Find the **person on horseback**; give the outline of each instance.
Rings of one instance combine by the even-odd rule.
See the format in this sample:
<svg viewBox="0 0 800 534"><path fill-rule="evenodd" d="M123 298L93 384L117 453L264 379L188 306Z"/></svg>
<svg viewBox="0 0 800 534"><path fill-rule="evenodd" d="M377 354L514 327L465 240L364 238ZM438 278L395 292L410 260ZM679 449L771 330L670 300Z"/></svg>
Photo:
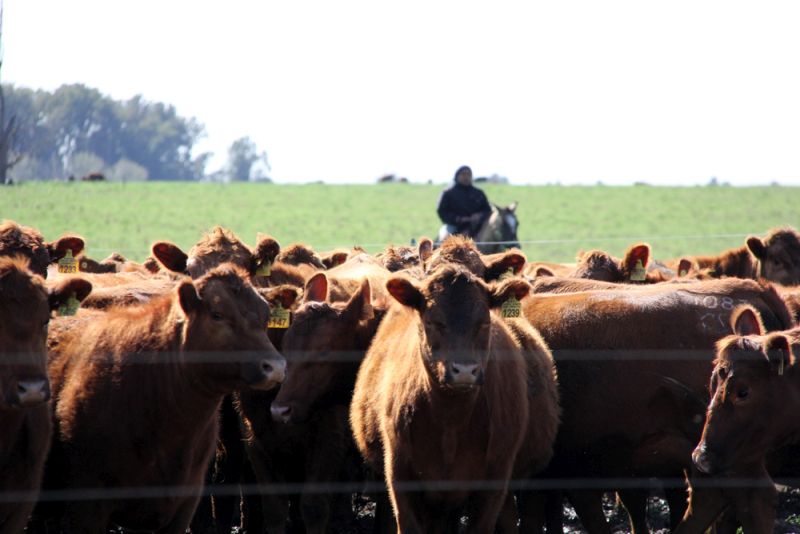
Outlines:
<svg viewBox="0 0 800 534"><path fill-rule="evenodd" d="M473 185L473 175L469 166L460 166L454 176L454 184L443 191L440 196L437 207L437 213L444 224L439 231L438 241L440 242L450 234L459 234L475 238L484 223L492 213L492 209L484 192Z"/></svg>

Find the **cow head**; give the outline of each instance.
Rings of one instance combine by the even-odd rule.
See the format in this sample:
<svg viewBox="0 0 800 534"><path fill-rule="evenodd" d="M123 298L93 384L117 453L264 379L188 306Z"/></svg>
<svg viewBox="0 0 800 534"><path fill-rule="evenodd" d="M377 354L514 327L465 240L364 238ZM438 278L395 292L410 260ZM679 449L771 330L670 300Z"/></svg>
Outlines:
<svg viewBox="0 0 800 534"><path fill-rule="evenodd" d="M576 259L576 267L571 277L618 283L629 282L644 282L645 270L648 264L650 255L650 247L646 242L630 246L622 259L617 259L604 251L594 250L584 253L580 253Z"/></svg>
<svg viewBox="0 0 800 534"><path fill-rule="evenodd" d="M480 253L471 239L458 235L450 235L443 241L440 248L428 255L429 259L425 264L426 272L432 272L441 266L456 264L460 265L487 282L495 281L510 271L514 274L519 274L527 261L525 256L518 250L514 249L503 252L486 255Z"/></svg>
<svg viewBox="0 0 800 534"><path fill-rule="evenodd" d="M223 263L231 263L248 272L251 277L255 277L267 263L272 264L280 251L280 246L274 239L268 236L259 235L257 244L255 249L251 251L234 233L217 225L190 249L188 254L175 244L167 241L156 242L152 246L152 254L167 270L187 275L194 279L198 278Z"/></svg>
<svg viewBox="0 0 800 534"><path fill-rule="evenodd" d="M749 237L746 241L746 245L751 254L758 260L758 276L788 286L800 284L800 236L791 228L772 230L763 240L757 237Z"/></svg>
<svg viewBox="0 0 800 534"><path fill-rule="evenodd" d="M52 242L45 242L40 232L32 228L19 225L12 221L7 220L0 223L0 256L7 256L20 255L29 259L29 269L34 273L47 278L47 267L61 259L70 251L75 257L84 249L84 242L82 238L75 236L64 236Z"/></svg>
<svg viewBox="0 0 800 534"><path fill-rule="evenodd" d="M270 389L283 381L285 373L285 361L272 344L268 336L266 327L269 320L270 309L267 303L256 291L249 282L247 273L232 264L226 264L212 270L197 281L183 280L176 289L176 297L184 317L182 350L187 354L187 360L193 363L200 380L211 389L225 392L245 386L257 389Z"/></svg>
<svg viewBox="0 0 800 534"><path fill-rule="evenodd" d="M771 441L785 424L785 417L795 417L785 412L787 377L794 377L797 372L790 339L780 333L764 335L764 329L757 311L747 304L735 310L731 317L734 334L717 342L717 356L710 384L711 398L701 440L692 455L693 462L704 473L717 474L760 463L771 446Z"/></svg>
<svg viewBox="0 0 800 534"><path fill-rule="evenodd" d="M422 355L429 373L435 383L447 388L468 390L482 384L490 347L491 333L490 309L499 307L511 297L520 299L529 293L530 285L520 278L511 278L491 287L463 267L450 265L436 270L420 286L405 278L395 277L388 280L386 286L388 293L400 303L418 313L421 323Z"/></svg>
<svg viewBox="0 0 800 534"><path fill-rule="evenodd" d="M50 392L46 369L46 340L51 311L57 309L71 297L82 300L91 292L91 283L79 277L66 277L49 289L45 287L44 281L40 276L29 271L27 257L0 257L0 363L0 409L25 407L48 401Z"/></svg>
<svg viewBox="0 0 800 534"><path fill-rule="evenodd" d="M303 302L294 314L293 321L283 340L283 349L288 361L287 377L271 407L273 419L284 422L302 422L308 419L313 410L336 402L347 403L353 388L358 367L383 312L373 307L370 283L366 278L358 289L347 302L331 302L328 297L327 278L324 273L317 273L307 283Z"/></svg>

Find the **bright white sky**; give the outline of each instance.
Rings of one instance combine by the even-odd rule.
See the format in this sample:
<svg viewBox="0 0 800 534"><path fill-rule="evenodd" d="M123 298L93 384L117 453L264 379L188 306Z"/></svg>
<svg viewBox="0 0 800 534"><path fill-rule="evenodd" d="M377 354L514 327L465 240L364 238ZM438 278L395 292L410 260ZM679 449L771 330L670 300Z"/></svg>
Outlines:
<svg viewBox="0 0 800 534"><path fill-rule="evenodd" d="M459 165L470 164L477 176L498 173L517 183L625 183L682 184L705 183L712 177L735 184L778 183L800 185L800 2L674 0L507 2L416 0L398 2L366 1L5 0L3 81L22 86L52 90L64 83L83 83L121 100L139 93L149 100L174 104L181 115L195 117L206 126L208 136L199 148L217 153L213 167L222 165L230 142L248 134L269 156L275 181L371 182L389 172L417 181L447 182Z"/></svg>

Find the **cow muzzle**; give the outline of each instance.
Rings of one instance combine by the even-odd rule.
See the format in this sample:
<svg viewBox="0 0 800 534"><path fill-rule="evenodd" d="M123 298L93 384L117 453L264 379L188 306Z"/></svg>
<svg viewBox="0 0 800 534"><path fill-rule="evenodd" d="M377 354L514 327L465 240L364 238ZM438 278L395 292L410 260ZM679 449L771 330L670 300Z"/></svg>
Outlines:
<svg viewBox="0 0 800 534"><path fill-rule="evenodd" d="M17 381L16 396L17 405L21 407L28 407L43 403L50 399L50 391L48 379L30 379L28 380L21 380Z"/></svg>
<svg viewBox="0 0 800 534"><path fill-rule="evenodd" d="M248 386L253 389L264 390L268 390L273 388L284 381L286 374L286 362L284 357L277 358L263 359L258 362L249 365L247 370L243 373L243 377Z"/></svg>
<svg viewBox="0 0 800 534"><path fill-rule="evenodd" d="M460 388L468 388L478 386L483 384L483 368L479 363L469 362L450 362L447 367L445 381L448 385Z"/></svg>
<svg viewBox="0 0 800 534"><path fill-rule="evenodd" d="M701 442L694 450L692 454L692 460L698 470L707 475L712 475L716 470L717 456L707 448L705 442Z"/></svg>

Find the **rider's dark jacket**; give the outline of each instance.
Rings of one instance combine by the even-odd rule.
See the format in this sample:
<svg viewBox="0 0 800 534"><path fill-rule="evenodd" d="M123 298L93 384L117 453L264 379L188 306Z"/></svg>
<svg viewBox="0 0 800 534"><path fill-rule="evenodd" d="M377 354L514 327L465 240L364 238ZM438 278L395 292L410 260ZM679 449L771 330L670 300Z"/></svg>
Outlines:
<svg viewBox="0 0 800 534"><path fill-rule="evenodd" d="M463 185L456 182L441 193L437 207L437 212L443 223L457 227L455 233L463 234L474 237L483 223L489 216L492 210L485 193L472 185ZM475 224L471 224L469 217L475 213L481 213L482 217Z"/></svg>

